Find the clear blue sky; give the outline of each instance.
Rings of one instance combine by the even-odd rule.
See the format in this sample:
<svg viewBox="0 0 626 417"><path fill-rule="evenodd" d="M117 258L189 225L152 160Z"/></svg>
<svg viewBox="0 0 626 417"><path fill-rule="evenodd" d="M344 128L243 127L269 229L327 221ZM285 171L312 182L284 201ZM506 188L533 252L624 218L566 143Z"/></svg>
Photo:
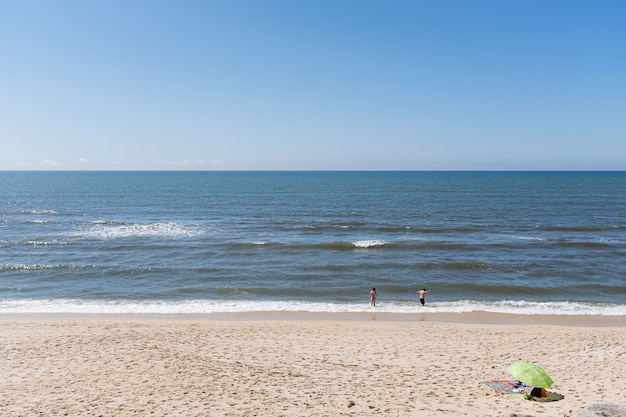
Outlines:
<svg viewBox="0 0 626 417"><path fill-rule="evenodd" d="M169 1L147 0L0 0L0 169L124 170L128 169L271 170L626 170L626 0L418 0L408 1L330 0Z"/></svg>

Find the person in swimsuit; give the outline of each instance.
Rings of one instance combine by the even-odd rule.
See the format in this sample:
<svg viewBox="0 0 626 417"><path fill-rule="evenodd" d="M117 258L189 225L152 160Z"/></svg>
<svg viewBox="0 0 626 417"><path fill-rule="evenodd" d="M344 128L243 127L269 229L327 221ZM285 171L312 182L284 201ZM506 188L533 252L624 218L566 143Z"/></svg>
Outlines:
<svg viewBox="0 0 626 417"><path fill-rule="evenodd" d="M370 292L370 304L373 306L377 305L376 304L376 297L377 295L376 290L374 287Z"/></svg>
<svg viewBox="0 0 626 417"><path fill-rule="evenodd" d="M421 305L422 306L426 305L425 304L425 294L429 293L431 291L424 288L416 292L419 294L419 297Z"/></svg>

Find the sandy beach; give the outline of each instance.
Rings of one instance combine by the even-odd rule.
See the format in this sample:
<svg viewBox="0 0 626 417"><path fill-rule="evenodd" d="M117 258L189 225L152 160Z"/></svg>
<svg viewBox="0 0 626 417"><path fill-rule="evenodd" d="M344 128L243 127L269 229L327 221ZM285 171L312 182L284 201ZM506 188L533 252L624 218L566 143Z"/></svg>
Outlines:
<svg viewBox="0 0 626 417"><path fill-rule="evenodd" d="M371 315L352 317L301 317L171 318L104 316L8 316L0 317L0 416L12 416L356 416L574 416L585 406L595 403L626 403L626 353L626 326L609 320L600 326L574 320L550 325L513 320L500 319L466 322L443 320L398 320ZM518 360L534 362L548 370L556 383L549 391L564 397L558 401L538 402L525 400L521 394L499 395L481 381L492 379L511 379L506 365Z"/></svg>

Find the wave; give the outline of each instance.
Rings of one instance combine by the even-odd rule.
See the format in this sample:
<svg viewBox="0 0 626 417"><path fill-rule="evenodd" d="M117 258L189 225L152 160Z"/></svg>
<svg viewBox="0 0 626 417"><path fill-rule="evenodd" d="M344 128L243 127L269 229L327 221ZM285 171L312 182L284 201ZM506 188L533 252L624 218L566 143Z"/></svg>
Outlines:
<svg viewBox="0 0 626 417"><path fill-rule="evenodd" d="M567 248L600 248L609 246L618 245L621 243L623 243L618 240L602 239L603 240L591 241L569 241L561 240L556 242L553 246Z"/></svg>
<svg viewBox="0 0 626 417"><path fill-rule="evenodd" d="M139 223L117 222L105 221L94 221L89 228L83 230L67 233L71 237L79 237L95 239L110 239L134 237L152 237L156 236L163 237L193 237L205 234L205 230L198 226L178 223L175 222Z"/></svg>
<svg viewBox="0 0 626 417"><path fill-rule="evenodd" d="M381 248L379 247L394 245L383 240L375 239L369 240L339 241L304 243L284 243L272 241L233 242L227 243L228 246L237 248L256 247L260 246L281 248L282 249L294 249L298 250L305 249L319 249L340 251L345 250L366 249Z"/></svg>
<svg viewBox="0 0 626 417"><path fill-rule="evenodd" d="M119 300L97 301L93 300L57 299L26 300L2 299L0 303L0 314L204 314L227 313L273 312L351 313L373 312L372 307L365 303L331 303L296 301L246 301L200 300L174 301L152 300L139 301L133 300ZM620 304L572 302L533 302L506 300L498 301L478 301L463 300L457 301L428 303L426 311L415 302L400 302L378 303L375 312L403 314L430 313L468 313L479 312L532 315L584 315L607 316L626 316L626 305ZM236 288L222 289L226 292L238 291Z"/></svg>
<svg viewBox="0 0 626 417"><path fill-rule="evenodd" d="M0 264L0 272L7 271L28 271L51 270L66 270L81 269L86 267L77 265L64 265L42 264L31 264L33 265L25 264Z"/></svg>
<svg viewBox="0 0 626 417"><path fill-rule="evenodd" d="M338 230L346 230L362 228L368 224L362 221L344 221L346 222L332 223L306 224L304 225L291 225L287 223L284 223L287 229L306 232L320 232ZM274 222L273 225L278 225L278 223Z"/></svg>
<svg viewBox="0 0 626 417"><path fill-rule="evenodd" d="M22 211L22 213L34 215L57 215L58 213L57 211L53 210L25 210L27 211Z"/></svg>
<svg viewBox="0 0 626 417"><path fill-rule="evenodd" d="M48 241L38 241L30 240L32 241L28 241L24 242L28 245L35 246L42 246L61 245L65 245L68 243L61 241L56 240Z"/></svg>
<svg viewBox="0 0 626 417"><path fill-rule="evenodd" d="M520 240L532 241L536 241L543 242L547 241L549 239L542 237L538 237L520 236L512 236L512 238Z"/></svg>
<svg viewBox="0 0 626 417"><path fill-rule="evenodd" d="M384 246L387 242L386 242L382 240L361 240L359 241L353 242L353 245L358 248L372 248Z"/></svg>
<svg viewBox="0 0 626 417"><path fill-rule="evenodd" d="M49 241L43 240L36 240L18 241L14 241L0 240L0 246L7 246L24 245L36 247L39 246L48 246L63 245L67 245L67 242L54 239Z"/></svg>
<svg viewBox="0 0 626 417"><path fill-rule="evenodd" d="M536 229L545 231L568 232L598 232L616 230L626 230L626 225L618 225L596 226L565 226L537 225Z"/></svg>
<svg viewBox="0 0 626 417"><path fill-rule="evenodd" d="M0 211L0 213L5 214L13 215L15 214L22 215L20 214L35 215L37 216L42 215L55 215L59 214L57 211L53 210L47 210L27 209L29 210L22 209L19 209L15 210L4 210Z"/></svg>
<svg viewBox="0 0 626 417"><path fill-rule="evenodd" d="M496 250L513 250L520 249L521 245L541 245L547 248L600 248L618 246L625 242L621 239L603 239L584 241L551 240L546 238L535 237L511 236L511 242L494 242L490 243L469 241L426 240L418 238L390 240L374 238L370 239L305 242L290 241L282 242L274 240L224 242L227 246L239 248L264 246L285 249L304 250L309 249L340 250L369 249L399 249L463 251L477 251L489 249Z"/></svg>

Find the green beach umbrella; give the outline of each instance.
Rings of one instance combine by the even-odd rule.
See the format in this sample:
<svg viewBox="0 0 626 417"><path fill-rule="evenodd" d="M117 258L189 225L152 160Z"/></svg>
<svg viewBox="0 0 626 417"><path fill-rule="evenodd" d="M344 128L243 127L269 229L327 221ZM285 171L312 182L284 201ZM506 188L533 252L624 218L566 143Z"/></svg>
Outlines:
<svg viewBox="0 0 626 417"><path fill-rule="evenodd" d="M552 379L544 369L532 363L526 362L513 362L508 368L512 376L528 386L543 388L550 388L554 382Z"/></svg>

